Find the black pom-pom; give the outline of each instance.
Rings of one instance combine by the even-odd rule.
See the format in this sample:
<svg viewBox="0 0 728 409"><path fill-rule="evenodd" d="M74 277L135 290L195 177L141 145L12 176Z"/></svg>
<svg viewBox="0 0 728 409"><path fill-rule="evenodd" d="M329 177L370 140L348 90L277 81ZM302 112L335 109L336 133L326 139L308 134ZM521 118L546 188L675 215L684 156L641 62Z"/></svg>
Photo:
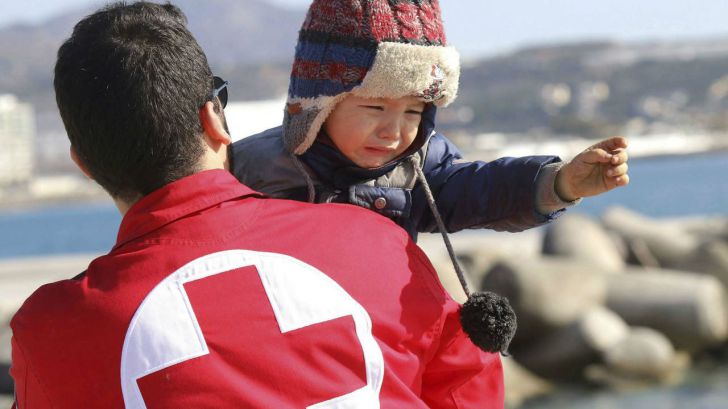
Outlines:
<svg viewBox="0 0 728 409"><path fill-rule="evenodd" d="M479 292L471 294L466 303L461 307L460 316L462 327L476 346L487 352L498 352L505 353L515 333L517 325L516 320L516 315L506 298L491 292Z"/></svg>

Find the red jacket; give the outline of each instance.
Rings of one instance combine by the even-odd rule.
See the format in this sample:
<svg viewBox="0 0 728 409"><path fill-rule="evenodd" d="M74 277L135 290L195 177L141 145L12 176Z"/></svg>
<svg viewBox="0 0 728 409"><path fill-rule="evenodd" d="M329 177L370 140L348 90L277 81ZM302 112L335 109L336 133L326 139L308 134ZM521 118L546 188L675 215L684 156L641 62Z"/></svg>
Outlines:
<svg viewBox="0 0 728 409"><path fill-rule="evenodd" d="M404 231L387 219L366 210L346 205L314 205L265 198L239 183L226 171L205 171L168 185L136 202L123 219L113 251L93 261L84 276L42 286L25 303L12 320L13 374L19 409L54 408L376 408L503 408L502 368L499 356L482 352L473 346L459 325L457 304L445 293L430 262Z"/></svg>

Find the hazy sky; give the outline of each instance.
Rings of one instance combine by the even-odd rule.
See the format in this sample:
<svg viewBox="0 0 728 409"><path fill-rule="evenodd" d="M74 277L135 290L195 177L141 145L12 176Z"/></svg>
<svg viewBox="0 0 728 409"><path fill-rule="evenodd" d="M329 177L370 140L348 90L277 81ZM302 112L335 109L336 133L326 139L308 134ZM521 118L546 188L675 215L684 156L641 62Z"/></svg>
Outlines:
<svg viewBox="0 0 728 409"><path fill-rule="evenodd" d="M728 0L614 0L596 1L574 0L514 0L504 1L482 0L441 0L446 29L450 42L457 46L465 56L496 53L526 45L562 41L573 41L589 38L601 38L635 40L684 38L720 35L728 36ZM60 11L95 2L92 0L28 0L22 1L0 0L0 26L15 21L40 21ZM306 7L311 0L267 0L290 7Z"/></svg>

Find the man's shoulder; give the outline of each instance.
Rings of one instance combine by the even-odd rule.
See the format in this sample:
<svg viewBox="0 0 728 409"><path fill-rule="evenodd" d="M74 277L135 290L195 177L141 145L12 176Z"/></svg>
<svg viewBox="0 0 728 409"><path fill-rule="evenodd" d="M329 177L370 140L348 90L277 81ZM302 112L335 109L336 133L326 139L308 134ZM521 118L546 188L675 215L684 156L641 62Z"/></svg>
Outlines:
<svg viewBox="0 0 728 409"><path fill-rule="evenodd" d="M76 300L81 292L81 282L84 280L85 272L75 277L43 285L34 291L24 302L11 321L11 327L15 333L19 333L24 329L42 328L49 322L57 321L56 317L60 314Z"/></svg>

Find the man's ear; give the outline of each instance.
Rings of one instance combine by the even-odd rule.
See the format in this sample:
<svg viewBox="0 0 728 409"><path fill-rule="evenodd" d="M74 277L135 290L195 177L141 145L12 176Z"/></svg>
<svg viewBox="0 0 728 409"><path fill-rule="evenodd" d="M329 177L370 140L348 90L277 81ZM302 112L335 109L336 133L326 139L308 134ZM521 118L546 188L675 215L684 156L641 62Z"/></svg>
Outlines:
<svg viewBox="0 0 728 409"><path fill-rule="evenodd" d="M233 141L224 126L222 115L215 112L215 106L213 102L207 101L200 110L200 118L203 130L207 137L211 139L211 141L224 145L228 145Z"/></svg>
<svg viewBox="0 0 728 409"><path fill-rule="evenodd" d="M88 169L81 159L78 155L72 145L70 148L70 156L72 160L76 165L89 179L94 179L88 170Z"/></svg>

